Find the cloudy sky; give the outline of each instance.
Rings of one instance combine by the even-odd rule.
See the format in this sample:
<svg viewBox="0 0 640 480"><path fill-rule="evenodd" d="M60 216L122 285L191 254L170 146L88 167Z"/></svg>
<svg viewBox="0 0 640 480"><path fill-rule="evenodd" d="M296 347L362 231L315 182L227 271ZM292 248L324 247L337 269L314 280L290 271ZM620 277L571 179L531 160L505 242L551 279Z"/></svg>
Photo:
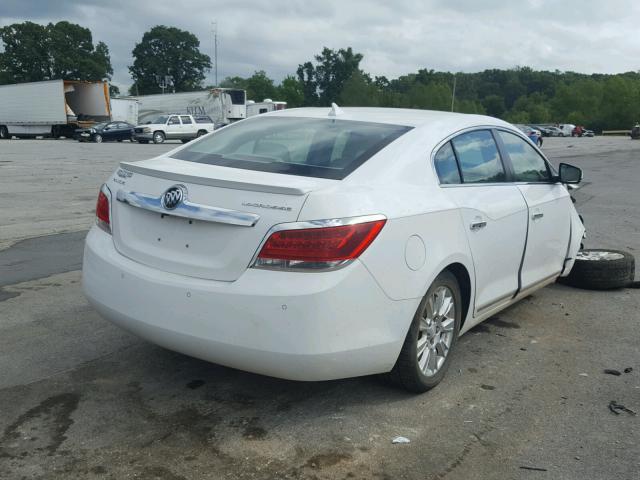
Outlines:
<svg viewBox="0 0 640 480"><path fill-rule="evenodd" d="M298 64L310 59L325 46L335 48L350 46L364 54L363 69L372 74L392 78L424 68L470 72L491 68L507 68L527 65L537 69L564 70L611 73L640 70L640 2L633 0L589 0L567 1L540 0L277 0L84 0L0 0L0 26L27 20L39 23L67 20L91 28L95 41L102 40L109 46L114 70L114 83L126 87L132 83L126 66L132 64L131 51L147 29L160 23L192 31L200 39L202 51L213 57L212 22L218 23L219 79L234 75L247 76L260 68L277 81L295 71ZM213 82L211 72L207 82Z"/></svg>

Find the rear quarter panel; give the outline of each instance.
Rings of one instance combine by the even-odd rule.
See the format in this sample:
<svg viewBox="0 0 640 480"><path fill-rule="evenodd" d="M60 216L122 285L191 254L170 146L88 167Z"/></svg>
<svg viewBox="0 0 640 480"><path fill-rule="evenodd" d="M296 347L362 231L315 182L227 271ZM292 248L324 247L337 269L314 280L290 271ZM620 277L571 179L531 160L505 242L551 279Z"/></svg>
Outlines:
<svg viewBox="0 0 640 480"><path fill-rule="evenodd" d="M393 185L382 185L354 186L344 189L339 187L311 193L300 214L300 220L349 217L360 215L383 214L389 219L380 234L360 258L389 298L393 300L421 299L437 275L451 263L461 263L467 270L471 280L473 297L474 269L458 207L445 197L438 186L397 184Z"/></svg>

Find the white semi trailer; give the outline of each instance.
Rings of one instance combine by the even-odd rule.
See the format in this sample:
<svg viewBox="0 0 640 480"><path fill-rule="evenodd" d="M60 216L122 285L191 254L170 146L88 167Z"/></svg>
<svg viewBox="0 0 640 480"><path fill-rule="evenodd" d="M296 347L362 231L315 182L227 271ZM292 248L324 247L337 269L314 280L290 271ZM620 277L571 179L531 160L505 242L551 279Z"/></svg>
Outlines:
<svg viewBox="0 0 640 480"><path fill-rule="evenodd" d="M121 121L136 125L138 124L139 110L139 103L137 100L129 98L111 98L110 102L111 110L111 121Z"/></svg>
<svg viewBox="0 0 640 480"><path fill-rule="evenodd" d="M176 114L199 116L209 116L217 127L224 125L246 118L246 91L239 89L216 88L211 90L166 94L160 94L126 97L139 101L138 120L139 125L154 121L159 115Z"/></svg>
<svg viewBox="0 0 640 480"><path fill-rule="evenodd" d="M96 122L111 120L109 90L107 82L89 82L62 80L47 81L5 85L0 86L0 138L48 136L58 137L62 136L71 137L75 129L91 127Z"/></svg>

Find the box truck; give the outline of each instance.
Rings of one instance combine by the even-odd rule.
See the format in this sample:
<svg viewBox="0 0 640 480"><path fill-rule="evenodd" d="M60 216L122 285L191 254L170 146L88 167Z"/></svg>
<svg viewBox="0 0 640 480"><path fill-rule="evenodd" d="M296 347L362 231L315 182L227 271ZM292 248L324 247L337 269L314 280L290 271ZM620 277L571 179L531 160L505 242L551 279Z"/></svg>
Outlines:
<svg viewBox="0 0 640 480"><path fill-rule="evenodd" d="M138 123L139 109L139 100L128 98L111 98L110 102L111 110L111 121L120 121L129 123L135 125Z"/></svg>
<svg viewBox="0 0 640 480"><path fill-rule="evenodd" d="M61 80L47 81L4 85L0 86L0 139L7 139L13 136L20 137L52 136L57 138L61 136L72 137L75 129L91 127L96 122L109 121L111 117L108 82L91 82Z"/></svg>
<svg viewBox="0 0 640 480"><path fill-rule="evenodd" d="M222 126L246 118L246 91L239 89L214 88L209 90L168 94L160 94L125 97L139 101L138 124L141 125L152 122L161 115L179 114L198 116L207 116L211 118L217 127Z"/></svg>

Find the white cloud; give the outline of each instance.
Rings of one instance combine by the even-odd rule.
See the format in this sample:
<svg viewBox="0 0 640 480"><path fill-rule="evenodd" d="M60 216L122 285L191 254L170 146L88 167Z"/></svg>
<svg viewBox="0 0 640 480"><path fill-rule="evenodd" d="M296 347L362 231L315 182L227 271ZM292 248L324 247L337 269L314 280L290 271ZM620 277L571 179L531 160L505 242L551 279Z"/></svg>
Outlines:
<svg viewBox="0 0 640 480"><path fill-rule="evenodd" d="M297 65L310 59L324 47L337 48L350 46L364 54L363 69L374 75L384 75L391 78L423 68L458 71L477 71L489 68L508 68L527 65L539 69L611 73L640 69L640 46L637 23L640 13L640 3L621 0L602 1L582 0L578 3L535 0L508 2L501 0L398 0L394 1L332 0L313 2L298 0L192 0L179 3L171 0L49 1L3 0L0 6L0 25L28 20L42 23L50 21L68 20L91 28L95 41L102 40L109 46L115 71L114 82L123 86L131 83L127 67L132 62L131 51L144 32L154 25L165 24L192 31L201 40L201 50L212 56L211 21L218 21L219 43L219 78L235 75L247 76L261 68L277 80L295 72Z"/></svg>

